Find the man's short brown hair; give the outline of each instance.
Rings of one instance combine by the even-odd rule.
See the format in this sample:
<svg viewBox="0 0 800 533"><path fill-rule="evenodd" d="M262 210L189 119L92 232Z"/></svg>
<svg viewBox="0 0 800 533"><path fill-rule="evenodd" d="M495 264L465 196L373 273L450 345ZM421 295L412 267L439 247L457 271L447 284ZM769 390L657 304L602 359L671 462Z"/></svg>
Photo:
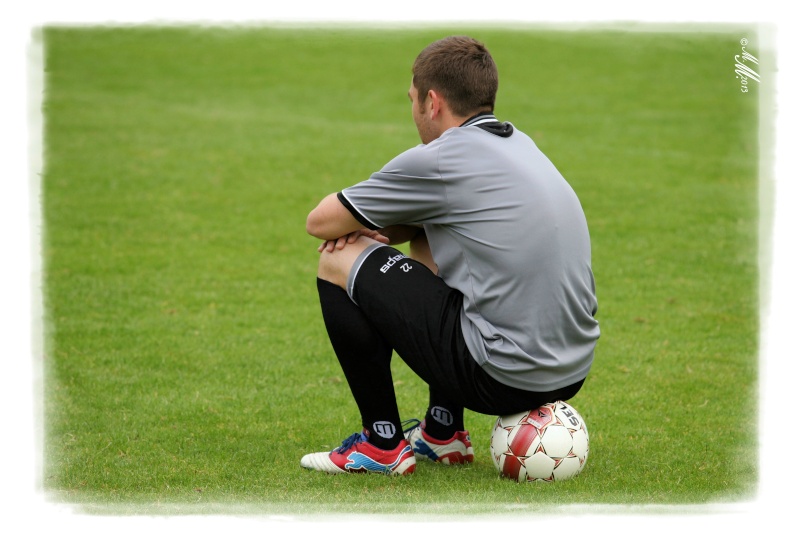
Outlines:
<svg viewBox="0 0 800 533"><path fill-rule="evenodd" d="M464 36L451 36L428 45L417 57L412 68L413 83L418 92L420 105L426 101L428 91L432 89L440 93L448 103L451 111L458 116L467 117L482 111L493 111L498 87L498 73L493 59L486 47L480 42L472 38Z"/></svg>

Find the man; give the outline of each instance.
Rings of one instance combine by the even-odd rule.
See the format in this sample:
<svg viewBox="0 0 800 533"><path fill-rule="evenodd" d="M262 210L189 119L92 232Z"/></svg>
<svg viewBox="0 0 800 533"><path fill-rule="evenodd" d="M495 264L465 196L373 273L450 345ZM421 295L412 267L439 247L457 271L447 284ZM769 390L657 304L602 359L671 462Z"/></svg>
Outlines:
<svg viewBox="0 0 800 533"><path fill-rule="evenodd" d="M423 143L401 154L367 180L325 197L307 218L307 232L321 240L317 285L326 329L361 415L363 430L346 439L338 449L303 456L301 466L330 473L352 472L413 473L417 456L450 465L473 461L473 450L463 420L464 408L490 415L510 414L576 395L589 371L599 331L589 236L583 210L573 190L528 136L493 115L498 79L495 63L483 44L469 37L445 38L426 47L415 60L409 94L413 118ZM393 349L429 386L429 405L423 423L403 431L394 393L390 364ZM389 246L408 241L412 258Z"/></svg>

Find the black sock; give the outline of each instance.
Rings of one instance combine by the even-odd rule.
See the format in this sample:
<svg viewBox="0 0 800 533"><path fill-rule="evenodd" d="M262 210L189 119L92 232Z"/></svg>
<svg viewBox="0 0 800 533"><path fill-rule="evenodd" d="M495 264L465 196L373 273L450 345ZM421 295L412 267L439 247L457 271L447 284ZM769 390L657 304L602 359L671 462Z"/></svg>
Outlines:
<svg viewBox="0 0 800 533"><path fill-rule="evenodd" d="M317 285L323 318L331 344L338 359L362 418L362 423L367 432L369 443L383 449L394 449L403 439L401 424L393 384L391 369L392 348L375 329L358 306L352 302L345 290L334 284L318 278Z"/></svg>
<svg viewBox="0 0 800 533"><path fill-rule="evenodd" d="M463 414L464 410L463 406L457 405L444 395L433 390L430 391L429 407L425 416L425 432L431 437L441 440L447 440L453 437L456 432L464 430Z"/></svg>

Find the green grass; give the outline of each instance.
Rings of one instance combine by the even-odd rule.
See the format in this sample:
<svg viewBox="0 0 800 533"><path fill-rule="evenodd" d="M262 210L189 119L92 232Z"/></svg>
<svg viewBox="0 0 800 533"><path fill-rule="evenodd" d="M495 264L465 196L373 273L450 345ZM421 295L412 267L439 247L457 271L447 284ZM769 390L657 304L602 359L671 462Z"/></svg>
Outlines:
<svg viewBox="0 0 800 533"><path fill-rule="evenodd" d="M138 513L229 512L418 512L422 507L456 513L490 512L511 504L544 511L566 503L629 505L741 501L752 497L757 486L758 250L758 95L740 93L732 66L742 28L689 32L559 31L464 28L409 30L158 27L51 27L42 30L44 61L43 287L45 311L44 488L52 500L77 504L87 512ZM448 469L422 463L411 478L318 475L299 468L301 454L334 446L358 427L359 418L324 332L315 291L316 242L304 232L305 216L323 196L362 179L418 140L406 96L412 59L426 44L446 34L468 32L487 43L502 73L496 113L531 135L573 185L584 204L592 234L602 333L594 368L582 392L571 402L586 419L592 439L589 461L581 476L565 483L521 485L498 479L488 453L491 416L466 414L478 457L470 467ZM402 416L420 417L427 398L425 386L398 360L394 373Z"/></svg>

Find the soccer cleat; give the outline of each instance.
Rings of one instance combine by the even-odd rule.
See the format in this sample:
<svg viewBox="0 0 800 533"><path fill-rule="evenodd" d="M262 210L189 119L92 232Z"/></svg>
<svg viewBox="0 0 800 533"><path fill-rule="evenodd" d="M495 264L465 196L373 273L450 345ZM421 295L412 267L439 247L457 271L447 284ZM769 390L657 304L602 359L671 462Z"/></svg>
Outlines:
<svg viewBox="0 0 800 533"><path fill-rule="evenodd" d="M468 431L459 431L451 438L447 440L439 440L428 435L424 430L424 423L414 420L417 423L403 432L417 457L424 458L447 465L469 463L473 462L474 454Z"/></svg>
<svg viewBox="0 0 800 533"><path fill-rule="evenodd" d="M354 434L344 440L341 446L330 452L319 452L306 455L301 459L301 466L308 469L322 471L330 474L349 473L379 473L387 475L406 475L414 472L416 465L416 459L411 447L405 439L393 450L382 450L367 442L367 436L362 432Z"/></svg>

